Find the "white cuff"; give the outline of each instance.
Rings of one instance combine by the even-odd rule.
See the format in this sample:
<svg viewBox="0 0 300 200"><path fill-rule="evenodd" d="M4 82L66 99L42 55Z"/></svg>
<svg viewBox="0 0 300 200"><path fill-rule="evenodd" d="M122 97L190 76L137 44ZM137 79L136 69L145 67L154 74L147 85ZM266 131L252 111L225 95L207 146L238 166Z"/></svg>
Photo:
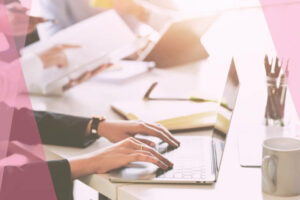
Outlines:
<svg viewBox="0 0 300 200"><path fill-rule="evenodd" d="M42 91L42 82L43 68L43 64L39 57L37 55L33 54L27 54L23 56L22 55L21 61L23 72L24 78L26 82L28 92L33 93L41 93Z"/></svg>

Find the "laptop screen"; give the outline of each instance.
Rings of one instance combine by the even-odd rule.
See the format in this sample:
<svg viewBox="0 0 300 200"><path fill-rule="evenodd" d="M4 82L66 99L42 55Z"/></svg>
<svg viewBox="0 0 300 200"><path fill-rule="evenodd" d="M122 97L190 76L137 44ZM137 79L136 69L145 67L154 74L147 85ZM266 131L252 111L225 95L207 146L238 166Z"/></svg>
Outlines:
<svg viewBox="0 0 300 200"><path fill-rule="evenodd" d="M220 102L217 113L217 118L215 126L213 130L213 134L212 134L215 147L216 163L217 167L217 171L219 171L224 150L225 142L229 129L231 121L233 115L233 111L235 107L239 89L239 81L234 61L232 58L230 69L229 70L227 79Z"/></svg>

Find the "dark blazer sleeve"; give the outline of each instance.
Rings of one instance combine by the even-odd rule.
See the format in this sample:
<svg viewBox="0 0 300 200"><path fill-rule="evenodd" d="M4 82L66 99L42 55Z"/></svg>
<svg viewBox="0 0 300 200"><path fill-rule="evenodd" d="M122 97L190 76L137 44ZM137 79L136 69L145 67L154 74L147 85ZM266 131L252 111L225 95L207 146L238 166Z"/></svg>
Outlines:
<svg viewBox="0 0 300 200"><path fill-rule="evenodd" d="M48 164L49 169L54 187L56 194L58 200L60 200L68 199L66 200L73 199L73 183L71 179L71 175L69 162L66 160L62 160L60 161L49 161Z"/></svg>
<svg viewBox="0 0 300 200"><path fill-rule="evenodd" d="M98 139L86 133L87 126L90 120L89 118L59 114L52 113L46 112L35 111L34 113L37 124L41 137L43 144L50 144L67 146L80 147L85 147L89 145L97 139Z"/></svg>
<svg viewBox="0 0 300 200"><path fill-rule="evenodd" d="M40 138L44 144L64 145L78 147L84 147L95 141L97 139L86 134L86 129L90 119L81 117L45 112L35 112L29 109L17 109L10 107L3 103L0 103L0 108L2 113L13 113L10 137L10 141L16 140L22 143L29 144L40 144ZM30 176L37 173L38 170L45 169L46 174L50 172L51 177L58 200L62 199L67 200L72 199L72 185L70 167L67 160L63 160L61 161L55 161L27 164L21 167L10 166L5 168L4 178L5 186L0 195L0 199L9 199L1 197L18 195L23 193L17 193L14 191L21 191L28 195L41 195L41 198L27 198L30 199L44 199L43 196L48 188L43 188L42 184L39 184L42 177L38 176ZM21 199L19 198L9 198L12 199Z"/></svg>
<svg viewBox="0 0 300 200"><path fill-rule="evenodd" d="M94 142L97 138L89 134L86 134L86 129L90 119L82 117L61 114L46 112L38 111L34 111L24 108L20 109L14 109L13 121L12 125L11 136L11 140L18 140L23 143L37 143L40 141L34 141L33 137L28 136L33 133L27 133L38 128L39 134L43 144L49 144L66 146L79 147L85 147L89 145ZM27 132L25 136L24 134L25 130L31 130ZM36 126L37 124L37 128L32 126Z"/></svg>
<svg viewBox="0 0 300 200"><path fill-rule="evenodd" d="M15 166L8 166L4 168L3 178L1 190L0 195L0 199L52 199L65 200L73 200L73 186L71 178L70 168L69 164L67 160L59 160L61 161L40 162L36 162L27 164L19 167ZM51 177L53 184L49 184L48 179L49 181Z"/></svg>

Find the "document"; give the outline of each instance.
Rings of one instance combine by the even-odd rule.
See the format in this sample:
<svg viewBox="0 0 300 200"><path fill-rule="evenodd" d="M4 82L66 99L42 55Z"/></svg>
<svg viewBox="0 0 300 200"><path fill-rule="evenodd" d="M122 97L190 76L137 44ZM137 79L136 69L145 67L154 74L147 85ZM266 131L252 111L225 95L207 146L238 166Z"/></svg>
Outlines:
<svg viewBox="0 0 300 200"><path fill-rule="evenodd" d="M64 69L51 68L44 71L43 77L43 92L46 93L66 83L69 79L73 79L82 75L85 71L92 70L104 64L120 60L134 53L144 45L144 39L138 39L119 15L113 10L109 10L82 21L59 32L47 41L43 41L35 45L29 47L24 50L23 55L27 52L40 52L57 44L72 44L82 46L80 48L65 50L69 61L69 66Z"/></svg>

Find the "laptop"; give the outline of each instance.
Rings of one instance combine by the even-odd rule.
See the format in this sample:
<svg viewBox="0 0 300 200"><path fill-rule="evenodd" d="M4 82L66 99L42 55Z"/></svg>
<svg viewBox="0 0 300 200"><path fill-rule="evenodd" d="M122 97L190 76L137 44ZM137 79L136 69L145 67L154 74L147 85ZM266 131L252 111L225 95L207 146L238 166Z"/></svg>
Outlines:
<svg viewBox="0 0 300 200"><path fill-rule="evenodd" d="M162 31L158 35L160 36L153 37L154 39L140 55L138 60L151 61L156 62L156 67L164 68L196 61L207 58L209 55L200 40L201 38L213 23L218 17L218 15L207 15L209 16L204 16L182 19L177 20L172 22L165 26Z"/></svg>
<svg viewBox="0 0 300 200"><path fill-rule="evenodd" d="M167 158L174 163L173 168L167 171L163 171L154 165L152 164L141 162L134 162L128 165L127 167L116 170L110 172L110 181L115 182L150 183L166 183L189 184L212 184L216 182L219 173L227 135L229 131L230 126L226 129L219 130L220 123L224 123L224 118L228 119L229 125L231 121L237 98L239 89L239 81L234 61L232 60L222 97L216 112L216 122L214 127L207 136L182 136L176 137L181 143L180 147L176 149L171 150L165 142L160 142L155 148Z"/></svg>

